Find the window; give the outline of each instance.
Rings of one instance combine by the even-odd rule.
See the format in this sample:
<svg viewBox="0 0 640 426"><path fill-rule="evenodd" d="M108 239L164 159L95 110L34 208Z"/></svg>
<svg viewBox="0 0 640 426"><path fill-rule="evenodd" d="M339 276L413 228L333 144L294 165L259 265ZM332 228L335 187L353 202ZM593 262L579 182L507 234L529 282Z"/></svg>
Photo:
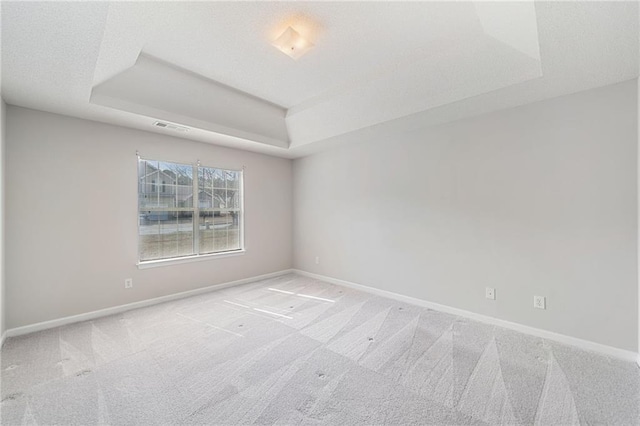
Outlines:
<svg viewBox="0 0 640 426"><path fill-rule="evenodd" d="M241 251L243 247L242 224L242 172L195 165L140 159L138 167L139 231L139 262L145 262L164 259L172 259ZM155 184L162 181L162 185Z"/></svg>

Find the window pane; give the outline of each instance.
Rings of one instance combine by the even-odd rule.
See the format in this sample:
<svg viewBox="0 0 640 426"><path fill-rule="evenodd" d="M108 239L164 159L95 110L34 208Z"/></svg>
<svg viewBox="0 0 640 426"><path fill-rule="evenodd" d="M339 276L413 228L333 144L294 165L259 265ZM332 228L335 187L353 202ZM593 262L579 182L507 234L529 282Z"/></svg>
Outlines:
<svg viewBox="0 0 640 426"><path fill-rule="evenodd" d="M199 225L200 249L201 254L240 249L239 230L239 214L235 213L215 212L201 212Z"/></svg>
<svg viewBox="0 0 640 426"><path fill-rule="evenodd" d="M198 168L198 176L199 180L198 184L200 191L206 190L210 193L213 187L214 173L214 169L202 167Z"/></svg>
<svg viewBox="0 0 640 426"><path fill-rule="evenodd" d="M231 216L231 223L228 229L227 244L228 250L234 250L241 249L240 232L240 228L241 212L230 212L228 216Z"/></svg>
<svg viewBox="0 0 640 426"><path fill-rule="evenodd" d="M174 202L177 207L184 208L193 208L193 185L191 184L189 185L176 185L174 188L175 194L175 198Z"/></svg>
<svg viewBox="0 0 640 426"><path fill-rule="evenodd" d="M152 208L162 208L166 209L177 208L189 208L193 206L193 166L175 163L144 160L140 160L139 165L139 206L140 210Z"/></svg>
<svg viewBox="0 0 640 426"><path fill-rule="evenodd" d="M213 211L201 211L199 218L199 247L200 253L210 253L214 251L214 237L215 217Z"/></svg>
<svg viewBox="0 0 640 426"><path fill-rule="evenodd" d="M161 176L171 180L173 184L184 185L191 185L192 183L193 166L185 164L174 163L164 162L159 162L158 167L161 172Z"/></svg>
<svg viewBox="0 0 640 426"><path fill-rule="evenodd" d="M226 183L227 188L235 189L239 188L240 172L234 171L225 171Z"/></svg>
<svg viewBox="0 0 640 426"><path fill-rule="evenodd" d="M175 211L153 211L150 213L141 212L140 217L139 231L140 235L140 260L150 260L193 255L193 221L191 212Z"/></svg>
<svg viewBox="0 0 640 426"><path fill-rule="evenodd" d="M213 198L213 204L214 208L218 209L222 209L226 208L226 189L222 189L216 188L214 189Z"/></svg>
<svg viewBox="0 0 640 426"><path fill-rule="evenodd" d="M227 192L227 208L232 209L239 209L240 207L240 193L239 189L228 189Z"/></svg>
<svg viewBox="0 0 640 426"><path fill-rule="evenodd" d="M172 258L200 254L214 253L241 249L240 218L242 172L161 161L145 160L140 159L138 167L139 214L140 228L139 240L141 261ZM193 227L195 219L197 221L198 247L193 247L194 242ZM193 192L196 183L197 193Z"/></svg>
<svg viewBox="0 0 640 426"><path fill-rule="evenodd" d="M212 208L212 198L213 176L213 169L200 167L198 170L198 207L204 209L208 209Z"/></svg>
<svg viewBox="0 0 640 426"><path fill-rule="evenodd" d="M152 162L144 160L140 161L138 170L139 174L139 206L156 205L157 203L157 190L155 183L157 180L157 170L158 172L157 162Z"/></svg>
<svg viewBox="0 0 640 426"><path fill-rule="evenodd" d="M213 178L213 186L217 188L225 188L225 180L224 171L219 169L209 169L212 170Z"/></svg>

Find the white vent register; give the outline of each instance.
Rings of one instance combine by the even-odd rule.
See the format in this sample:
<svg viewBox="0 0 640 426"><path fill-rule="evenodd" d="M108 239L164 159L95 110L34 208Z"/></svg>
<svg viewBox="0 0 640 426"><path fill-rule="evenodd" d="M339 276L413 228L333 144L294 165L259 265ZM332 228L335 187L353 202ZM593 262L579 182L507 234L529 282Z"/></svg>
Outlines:
<svg viewBox="0 0 640 426"><path fill-rule="evenodd" d="M166 122L160 121L155 121L153 124L154 126L171 130L181 132L186 132L190 129L189 128Z"/></svg>

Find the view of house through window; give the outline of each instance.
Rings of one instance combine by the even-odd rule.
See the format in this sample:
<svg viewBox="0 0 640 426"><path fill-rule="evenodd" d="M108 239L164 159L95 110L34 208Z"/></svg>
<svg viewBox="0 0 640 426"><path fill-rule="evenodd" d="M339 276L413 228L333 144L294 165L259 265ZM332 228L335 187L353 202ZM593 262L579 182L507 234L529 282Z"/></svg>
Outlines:
<svg viewBox="0 0 640 426"><path fill-rule="evenodd" d="M139 233L139 261L146 261L242 250L241 224L242 172L184 164L140 159L138 167Z"/></svg>

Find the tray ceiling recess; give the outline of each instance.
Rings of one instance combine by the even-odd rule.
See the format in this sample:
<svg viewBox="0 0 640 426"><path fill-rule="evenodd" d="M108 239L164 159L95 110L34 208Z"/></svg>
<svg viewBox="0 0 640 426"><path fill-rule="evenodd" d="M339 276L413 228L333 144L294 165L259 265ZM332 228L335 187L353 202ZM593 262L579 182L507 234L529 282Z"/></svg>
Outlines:
<svg viewBox="0 0 640 426"><path fill-rule="evenodd" d="M116 124L211 143L293 158L343 143L388 138L413 128L441 123L634 78L638 75L638 4L634 2L537 2L529 0L517 2L120 2L2 2L2 90L4 99L10 104Z"/></svg>
<svg viewBox="0 0 640 426"><path fill-rule="evenodd" d="M415 46L416 50L387 64L377 64L352 80L340 81L337 85L287 108L280 106L156 57L142 53L134 65L95 87L90 95L93 103L178 124L284 148L313 142L384 122L542 76L535 9L532 2L510 4L477 2L462 15L455 33L425 33L424 42ZM297 33L294 22L276 39L269 42L294 59L298 59L314 45ZM449 9L432 8L434 13L449 13ZM324 48L320 39L318 49Z"/></svg>

